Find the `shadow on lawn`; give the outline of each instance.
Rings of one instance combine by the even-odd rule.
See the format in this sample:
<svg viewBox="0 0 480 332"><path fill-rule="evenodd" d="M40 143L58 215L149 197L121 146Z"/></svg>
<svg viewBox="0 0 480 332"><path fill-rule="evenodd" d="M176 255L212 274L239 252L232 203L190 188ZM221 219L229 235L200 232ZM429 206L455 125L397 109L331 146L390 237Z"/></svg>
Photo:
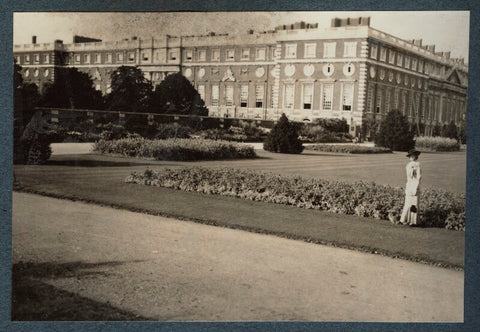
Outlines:
<svg viewBox="0 0 480 332"><path fill-rule="evenodd" d="M108 275L105 271L82 271L86 269L96 269L104 267L112 267L123 264L124 262L85 263L77 262L59 264L53 263L19 263L13 264L12 271L12 321L110 321L147 320L151 319L114 307L108 303L98 302L67 291L61 290L37 279L45 278L49 279L64 278L89 278Z"/></svg>
<svg viewBox="0 0 480 332"><path fill-rule="evenodd" d="M154 163L142 162L117 161L102 160L96 159L52 159L47 161L46 165L63 166L89 167L114 167L137 166L142 166L155 165Z"/></svg>

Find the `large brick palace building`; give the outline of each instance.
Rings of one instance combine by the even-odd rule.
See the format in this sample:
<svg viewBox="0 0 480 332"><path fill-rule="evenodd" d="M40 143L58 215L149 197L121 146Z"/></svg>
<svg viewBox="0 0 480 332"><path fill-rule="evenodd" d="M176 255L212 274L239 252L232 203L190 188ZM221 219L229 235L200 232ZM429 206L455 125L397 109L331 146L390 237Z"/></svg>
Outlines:
<svg viewBox="0 0 480 332"><path fill-rule="evenodd" d="M149 80L156 86L168 73L181 72L196 87L209 109L209 116L267 119L277 119L283 112L292 120L309 121L318 118L346 118L352 134L356 134L367 121L380 118L392 109L399 109L414 123L423 123L426 134L431 134L434 126L448 123L452 120L458 122L465 118L468 68L462 59L450 59L450 52L435 52L435 45L423 45L421 40L404 40L370 27L370 17L341 19L333 18L329 29L320 29L317 24L298 23L278 27L274 30L261 32L249 31L243 35L213 34L198 36L164 36L158 39L141 39L136 37L126 40L110 42L76 36L70 45L58 40L53 43L37 44L36 37L32 37L32 44L14 45L15 61L22 66L24 79L36 83L42 88L45 82L54 80L56 67L75 67L90 74L97 89L109 93L110 73L120 66L135 66L141 69Z"/></svg>

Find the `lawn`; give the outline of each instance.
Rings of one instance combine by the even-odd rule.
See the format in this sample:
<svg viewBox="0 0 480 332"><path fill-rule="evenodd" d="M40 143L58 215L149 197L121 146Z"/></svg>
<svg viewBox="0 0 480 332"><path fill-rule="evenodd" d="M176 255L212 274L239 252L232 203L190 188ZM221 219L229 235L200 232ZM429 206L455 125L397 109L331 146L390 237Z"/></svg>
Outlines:
<svg viewBox="0 0 480 332"><path fill-rule="evenodd" d="M52 196L88 201L130 210L175 217L211 224L272 234L314 242L355 249L452 267L463 267L464 253L464 233L438 229L411 228L393 225L388 222L353 216L341 216L325 212L244 200L230 197L213 196L153 187L124 184L125 177L133 171L143 171L147 165L152 169L160 169L164 167L181 167L185 165L199 165L217 167L225 166L249 168L286 174L297 174L346 180L377 180L381 183L403 186L403 167L406 160L403 154L365 156L354 156L313 153L299 155L280 155L259 151L261 159L207 162L161 162L93 155L54 156L47 166L15 166L15 177L23 190L46 194ZM451 185L461 181L462 168L465 164L465 153L449 153L445 154L424 154L425 182L456 189L462 192L462 184ZM448 177L446 173L441 173L448 165L459 170L447 181L440 181ZM391 173L398 167L398 178ZM433 174L427 177L429 168Z"/></svg>

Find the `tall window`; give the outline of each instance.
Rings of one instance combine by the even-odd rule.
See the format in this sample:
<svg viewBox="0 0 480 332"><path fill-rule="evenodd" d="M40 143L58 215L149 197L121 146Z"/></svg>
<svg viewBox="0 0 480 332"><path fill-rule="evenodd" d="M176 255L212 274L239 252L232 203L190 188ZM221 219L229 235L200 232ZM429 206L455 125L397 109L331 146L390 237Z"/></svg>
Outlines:
<svg viewBox="0 0 480 332"><path fill-rule="evenodd" d="M119 61L123 61L123 53L117 53L116 60Z"/></svg>
<svg viewBox="0 0 480 332"><path fill-rule="evenodd" d="M307 43L305 44L304 57L307 58L314 58L316 55L316 43Z"/></svg>
<svg viewBox="0 0 480 332"><path fill-rule="evenodd" d="M375 59L377 59L378 47L376 44L371 44L370 53L370 58Z"/></svg>
<svg viewBox="0 0 480 332"><path fill-rule="evenodd" d="M399 104L399 90L397 89L395 89L394 98L394 107L397 111L398 110Z"/></svg>
<svg viewBox="0 0 480 332"><path fill-rule="evenodd" d="M397 53L397 66L403 66L403 54L399 53Z"/></svg>
<svg viewBox="0 0 480 332"><path fill-rule="evenodd" d="M256 60L265 60L266 58L266 49L264 48L257 48L256 51Z"/></svg>
<svg viewBox="0 0 480 332"><path fill-rule="evenodd" d="M423 73L424 69L424 64L423 60L419 60L418 68L418 72Z"/></svg>
<svg viewBox="0 0 480 332"><path fill-rule="evenodd" d="M234 61L235 55L235 50L233 49L227 49L226 52L226 60L229 61Z"/></svg>
<svg viewBox="0 0 480 332"><path fill-rule="evenodd" d="M255 100L256 98L255 107L257 108L261 108L263 107L264 93L264 86L262 85L257 85L255 88Z"/></svg>
<svg viewBox="0 0 480 332"><path fill-rule="evenodd" d="M406 91L402 91L402 114L405 115L406 115L407 105L407 93Z"/></svg>
<svg viewBox="0 0 480 332"><path fill-rule="evenodd" d="M390 88L388 88L386 89L385 104L385 113L388 113L390 110L390 106L391 100L390 102L391 97L391 93Z"/></svg>
<svg viewBox="0 0 480 332"><path fill-rule="evenodd" d="M191 62L193 58L193 50L186 50L185 53L185 61L187 61Z"/></svg>
<svg viewBox="0 0 480 332"><path fill-rule="evenodd" d="M214 106L218 106L219 104L219 86L217 85L212 85L212 96L211 105Z"/></svg>
<svg viewBox="0 0 480 332"><path fill-rule="evenodd" d="M352 83L344 83L343 87L342 106L342 110L347 111L351 111L352 109L353 104L353 100L354 84Z"/></svg>
<svg viewBox="0 0 480 332"><path fill-rule="evenodd" d="M387 54L387 49L384 47L380 47L380 60L384 62L386 62Z"/></svg>
<svg viewBox="0 0 480 332"><path fill-rule="evenodd" d="M90 54L85 54L84 57L84 63L89 64L90 62Z"/></svg>
<svg viewBox="0 0 480 332"><path fill-rule="evenodd" d="M112 54L110 53L108 53L104 56L106 56L105 61L107 63L111 63L112 61Z"/></svg>
<svg viewBox="0 0 480 332"><path fill-rule="evenodd" d="M395 62L395 53L397 53L393 50L389 50L389 62L390 64L394 64Z"/></svg>
<svg viewBox="0 0 480 332"><path fill-rule="evenodd" d="M288 58L296 58L296 54L297 46L296 44L286 44L285 47L285 57Z"/></svg>
<svg viewBox="0 0 480 332"><path fill-rule="evenodd" d="M376 113L380 113L380 112L382 108L382 95L383 91L380 89L377 90L376 101Z"/></svg>
<svg viewBox="0 0 480 332"><path fill-rule="evenodd" d="M334 42L327 42L325 43L324 44L324 58L334 58L336 55L336 43Z"/></svg>
<svg viewBox="0 0 480 332"><path fill-rule="evenodd" d="M95 55L95 63L100 63L101 61L101 54L97 53Z"/></svg>
<svg viewBox="0 0 480 332"><path fill-rule="evenodd" d="M248 48L243 48L242 50L241 59L244 60L249 60L250 58L250 49Z"/></svg>
<svg viewBox="0 0 480 332"><path fill-rule="evenodd" d="M47 64L51 61L50 60L49 54L45 54L43 60L44 63Z"/></svg>
<svg viewBox="0 0 480 332"><path fill-rule="evenodd" d="M225 88L225 105L228 106L232 106L233 104L233 100L234 90L233 85L227 85Z"/></svg>
<svg viewBox="0 0 480 332"><path fill-rule="evenodd" d="M135 61L135 53L133 52L128 52L128 61L131 62Z"/></svg>
<svg viewBox="0 0 480 332"><path fill-rule="evenodd" d="M39 54L35 54L34 57L34 63L38 64L40 61L40 56Z"/></svg>
<svg viewBox="0 0 480 332"><path fill-rule="evenodd" d="M303 109L312 109L313 99L313 83L303 84Z"/></svg>
<svg viewBox="0 0 480 332"><path fill-rule="evenodd" d="M25 55L24 58L24 63L28 63L26 64L30 63L30 55Z"/></svg>
<svg viewBox="0 0 480 332"><path fill-rule="evenodd" d="M287 84L285 85L284 104L284 108L294 109L294 84Z"/></svg>
<svg viewBox="0 0 480 332"><path fill-rule="evenodd" d="M417 60L416 58L412 58L411 61L411 68L413 71L417 71Z"/></svg>
<svg viewBox="0 0 480 332"><path fill-rule="evenodd" d="M248 105L248 85L241 85L240 98L240 107L247 107Z"/></svg>
<svg viewBox="0 0 480 332"><path fill-rule="evenodd" d="M178 55L177 52L178 51L170 51L169 54L169 59L173 61L176 60L177 60Z"/></svg>
<svg viewBox="0 0 480 332"><path fill-rule="evenodd" d="M356 57L357 49L357 42L345 42L344 45L344 57Z"/></svg>
<svg viewBox="0 0 480 332"><path fill-rule="evenodd" d="M325 110L332 110L333 106L333 84L327 83L328 84L323 84L322 95L322 109Z"/></svg>
<svg viewBox="0 0 480 332"><path fill-rule="evenodd" d="M220 59L220 50L218 49L213 49L212 51L212 55L211 60L214 61L219 61Z"/></svg>
<svg viewBox="0 0 480 332"><path fill-rule="evenodd" d="M205 85L201 84L202 85L198 85L197 90L202 100L205 101Z"/></svg>
<svg viewBox="0 0 480 332"><path fill-rule="evenodd" d="M405 60L404 65L405 68L409 68L410 66L410 58L409 56L405 56Z"/></svg>
<svg viewBox="0 0 480 332"><path fill-rule="evenodd" d="M202 49L198 51L198 60L201 61L206 61L206 50L204 49Z"/></svg>

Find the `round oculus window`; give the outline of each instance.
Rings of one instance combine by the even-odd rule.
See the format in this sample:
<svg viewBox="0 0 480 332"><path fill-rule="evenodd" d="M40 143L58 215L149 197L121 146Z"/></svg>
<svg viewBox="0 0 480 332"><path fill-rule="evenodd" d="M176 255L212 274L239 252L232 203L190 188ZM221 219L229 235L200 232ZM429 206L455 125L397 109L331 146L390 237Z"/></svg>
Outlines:
<svg viewBox="0 0 480 332"><path fill-rule="evenodd" d="M390 71L388 75L388 78L389 82L392 82L394 78L394 76L393 72Z"/></svg>
<svg viewBox="0 0 480 332"><path fill-rule="evenodd" d="M397 84L400 84L401 82L401 74L399 73L397 73L396 78Z"/></svg>
<svg viewBox="0 0 480 332"><path fill-rule="evenodd" d="M39 71L40 70L36 69L34 71L34 76L37 77L38 77L39 73Z"/></svg>
<svg viewBox="0 0 480 332"><path fill-rule="evenodd" d="M323 74L326 76L331 76L333 74L334 70L334 68L333 64L325 64L322 69Z"/></svg>
<svg viewBox="0 0 480 332"><path fill-rule="evenodd" d="M192 73L192 70L190 68L186 68L188 69L185 69L184 74L186 77L190 77Z"/></svg>
<svg viewBox="0 0 480 332"><path fill-rule="evenodd" d="M375 78L376 74L376 70L375 67L370 67L369 73L370 71L370 76L371 78Z"/></svg>
<svg viewBox="0 0 480 332"><path fill-rule="evenodd" d="M351 76L353 75L355 71L355 67L354 64L348 63L350 64L346 64L343 68L343 72L345 76Z"/></svg>
<svg viewBox="0 0 480 332"><path fill-rule="evenodd" d="M304 66L303 71L306 76L310 76L314 73L314 69L315 70L313 65L312 64L308 64Z"/></svg>
<svg viewBox="0 0 480 332"><path fill-rule="evenodd" d="M258 67L255 72L256 77L260 77L258 78L262 77L265 73L265 69L262 67Z"/></svg>
<svg viewBox="0 0 480 332"><path fill-rule="evenodd" d="M48 77L49 73L49 69L45 69L44 72L44 76L47 77Z"/></svg>
<svg viewBox="0 0 480 332"><path fill-rule="evenodd" d="M286 76L292 76L295 72L295 66L290 64L285 67L284 72Z"/></svg>
<svg viewBox="0 0 480 332"><path fill-rule="evenodd" d="M380 79L383 80L384 80L385 76L385 70L383 69L381 69L379 75Z"/></svg>
<svg viewBox="0 0 480 332"><path fill-rule="evenodd" d="M204 68L200 68L198 71L198 75L201 79L205 74L205 70Z"/></svg>

